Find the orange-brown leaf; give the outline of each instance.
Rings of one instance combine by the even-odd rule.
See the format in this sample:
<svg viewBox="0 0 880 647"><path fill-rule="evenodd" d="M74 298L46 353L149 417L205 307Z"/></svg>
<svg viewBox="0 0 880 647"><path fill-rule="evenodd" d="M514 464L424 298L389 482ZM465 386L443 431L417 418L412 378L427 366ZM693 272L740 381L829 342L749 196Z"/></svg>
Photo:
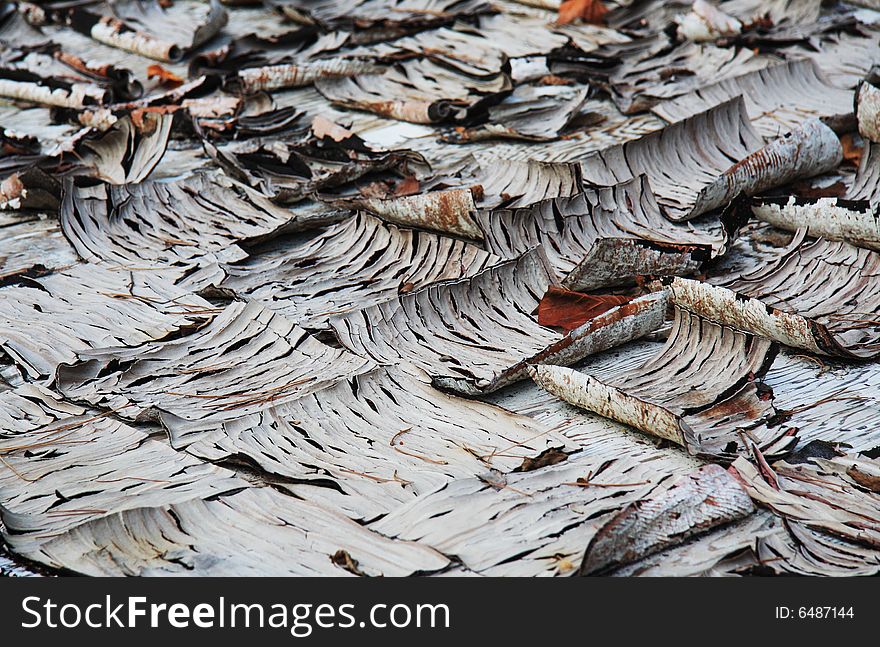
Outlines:
<svg viewBox="0 0 880 647"><path fill-rule="evenodd" d="M404 197L414 195L420 193L420 183L418 179L413 176L407 176L396 185L394 192L394 197Z"/></svg>
<svg viewBox="0 0 880 647"><path fill-rule="evenodd" d="M171 87L176 87L184 83L184 79L169 70L158 64L150 64L147 69L147 75L149 79L157 78L161 84Z"/></svg>
<svg viewBox="0 0 880 647"><path fill-rule="evenodd" d="M843 153L843 158L844 162L853 167L857 168L860 166L861 160L864 150L864 146L857 144L852 133L848 133L840 137Z"/></svg>
<svg viewBox="0 0 880 647"><path fill-rule="evenodd" d="M560 24L569 24L579 19L587 23L598 25L604 25L606 15L608 10L600 0L564 0L561 4L559 9L557 23Z"/></svg>
<svg viewBox="0 0 880 647"><path fill-rule="evenodd" d="M312 125L312 133L318 139L329 138L338 143L355 136L353 132L318 114L313 120Z"/></svg>
<svg viewBox="0 0 880 647"><path fill-rule="evenodd" d="M542 299L538 307L538 321L543 326L563 328L567 333L612 308L628 302L630 298L622 296L610 295L589 295L572 291L552 285Z"/></svg>

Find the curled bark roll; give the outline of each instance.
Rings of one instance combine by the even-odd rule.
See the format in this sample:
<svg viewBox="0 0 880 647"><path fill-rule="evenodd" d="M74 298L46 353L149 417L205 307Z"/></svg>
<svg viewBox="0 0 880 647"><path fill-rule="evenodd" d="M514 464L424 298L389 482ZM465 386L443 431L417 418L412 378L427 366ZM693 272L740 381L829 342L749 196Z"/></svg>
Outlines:
<svg viewBox="0 0 880 647"><path fill-rule="evenodd" d="M880 89L867 82L860 83L856 96L855 111L859 133L864 137L874 142L880 142Z"/></svg>
<svg viewBox="0 0 880 647"><path fill-rule="evenodd" d="M74 11L71 16L71 24L74 29L104 44L153 59L168 62L176 62L182 59L183 51L178 45L157 38L149 34L133 29L120 20L109 16L99 16L86 11Z"/></svg>
<svg viewBox="0 0 880 647"><path fill-rule="evenodd" d="M237 75L230 80L229 85L230 89L252 94L262 90L270 90L308 86L318 78L339 78L364 74L376 73L380 68L368 61L344 59L328 59L296 64L283 64L243 69L238 71Z"/></svg>
<svg viewBox="0 0 880 647"><path fill-rule="evenodd" d="M26 81L19 81L0 78L0 96L32 103L65 108L80 109L90 105L98 105L108 102L111 94L106 90L98 86L88 84L76 83L54 88L36 82Z"/></svg>

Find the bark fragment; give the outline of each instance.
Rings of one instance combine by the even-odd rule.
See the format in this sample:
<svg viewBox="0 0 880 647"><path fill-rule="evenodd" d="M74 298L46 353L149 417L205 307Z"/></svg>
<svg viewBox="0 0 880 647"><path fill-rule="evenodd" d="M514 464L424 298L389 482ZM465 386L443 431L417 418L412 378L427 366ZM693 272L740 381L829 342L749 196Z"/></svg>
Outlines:
<svg viewBox="0 0 880 647"><path fill-rule="evenodd" d="M821 198L815 201L802 201L793 196L786 198L775 199L771 198L756 199L751 202L751 213L760 220L779 228L794 232L803 229L809 236L847 242L857 246L880 251L880 207L876 206L872 207L868 201L854 201L835 198Z"/></svg>
<svg viewBox="0 0 880 647"><path fill-rule="evenodd" d="M863 82L858 88L855 102L855 113L859 132L862 136L874 142L880 142L880 89L867 82Z"/></svg>
<svg viewBox="0 0 880 647"><path fill-rule="evenodd" d="M814 61L807 59L791 61L770 66L700 88L682 96L660 103L652 108L652 112L671 124L685 119L742 94L748 115L758 132L765 137L774 137L794 129L810 118L819 118L836 129L841 127L851 118L853 95L851 91L831 85Z"/></svg>
<svg viewBox="0 0 880 647"><path fill-rule="evenodd" d="M338 381L371 370L373 363L342 350L325 345L285 318L254 303L235 302L224 308L205 328L176 340L152 342L139 347L135 346L98 349L78 354L77 362L59 367L56 381L61 392L71 398L122 411L121 415L128 419L148 418L158 421L174 435L182 430L214 428L219 424L313 392Z"/></svg>
<svg viewBox="0 0 880 647"><path fill-rule="evenodd" d="M719 229L702 231L673 223L663 216L646 177L642 176L610 187L586 188L571 196L544 200L525 208L481 210L474 214L487 248L503 258L512 258L539 244L543 246L551 263L560 275L567 275L563 282L570 289L585 291L604 287L631 284L637 276L664 273L691 273L712 256L721 255L727 244L727 234Z"/></svg>
<svg viewBox="0 0 880 647"><path fill-rule="evenodd" d="M331 319L331 325L344 347L381 364L411 363L427 372L441 387L472 395L492 391L525 377L527 364L537 362L571 364L589 355L639 337L660 327L665 310L665 296L662 292L646 296L609 311L565 336L539 325L532 314L542 296L556 280L538 249L516 259L490 268L471 278L436 284L385 303Z"/></svg>
<svg viewBox="0 0 880 647"><path fill-rule="evenodd" d="M737 454L747 450L746 438L758 443L769 453L782 453L797 440L789 430L771 424L776 413L772 403L772 391L757 379L766 373L777 353L776 347L767 340L726 328L677 308L673 328L663 349L644 365L601 379L566 368L549 366L535 366L530 371L532 378L542 387L574 405L613 419L687 448L690 453L719 460L732 460ZM673 383L668 378L670 374L677 375Z"/></svg>
<svg viewBox="0 0 880 647"><path fill-rule="evenodd" d="M615 568L640 559L721 525L736 521L752 513L755 508L746 491L728 471L717 465L707 465L681 478L666 491L630 504L597 532L587 548L580 569L580 575L589 575Z"/></svg>
<svg viewBox="0 0 880 647"><path fill-rule="evenodd" d="M307 328L327 328L330 316L370 306L395 298L401 293L420 289L434 282L471 276L501 260L469 243L426 232L410 230L386 224L364 212L328 229L306 243L292 249L284 248L224 267L225 277L220 286L247 298L259 301L269 308L278 311Z"/></svg>

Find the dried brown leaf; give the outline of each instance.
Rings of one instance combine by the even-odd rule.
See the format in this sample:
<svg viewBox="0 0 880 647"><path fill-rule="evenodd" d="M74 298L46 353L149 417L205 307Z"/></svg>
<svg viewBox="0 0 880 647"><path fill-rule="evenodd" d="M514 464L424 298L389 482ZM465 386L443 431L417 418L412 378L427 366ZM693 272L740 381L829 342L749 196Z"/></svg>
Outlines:
<svg viewBox="0 0 880 647"><path fill-rule="evenodd" d="M147 75L149 79L158 79L163 86L174 87L178 87L184 83L184 79L169 70L158 64L150 64L147 69Z"/></svg>
<svg viewBox="0 0 880 647"><path fill-rule="evenodd" d="M600 0L564 0L559 7L557 22L559 24L569 24L579 19L590 24L605 25L605 16L609 11Z"/></svg>
<svg viewBox="0 0 880 647"><path fill-rule="evenodd" d="M538 321L543 326L563 328L567 332L573 330L588 321L615 307L631 301L628 297L612 295L588 295L552 285L542 299L538 307Z"/></svg>

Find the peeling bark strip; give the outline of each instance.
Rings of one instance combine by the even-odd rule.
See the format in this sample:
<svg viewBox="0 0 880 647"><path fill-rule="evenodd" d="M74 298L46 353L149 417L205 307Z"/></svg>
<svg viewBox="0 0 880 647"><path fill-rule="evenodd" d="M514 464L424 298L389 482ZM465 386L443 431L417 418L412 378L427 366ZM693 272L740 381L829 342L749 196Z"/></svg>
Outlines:
<svg viewBox="0 0 880 647"><path fill-rule="evenodd" d="M843 153L840 141L834 132L820 121L811 119L795 130L772 141L760 150L739 161L709 185L701 189L695 209L696 213L703 213L727 204L739 194L753 195L788 183L800 178L812 177L836 168L842 160Z"/></svg>
<svg viewBox="0 0 880 647"><path fill-rule="evenodd" d="M880 251L880 206L872 207L867 201L859 202L834 198L821 198L813 202L799 201L794 195L788 198L770 198L756 199L751 202L751 212L755 217L776 227L794 232L804 228L809 236L847 242L853 245Z"/></svg>
<svg viewBox="0 0 880 647"><path fill-rule="evenodd" d="M427 124L446 122L464 122L485 106L500 102L513 88L510 78L502 72L477 76L461 73L428 60L411 60L391 67L382 74L363 75L351 78L329 79L323 78L315 80L315 87L325 98L340 106L373 112L386 117L414 123Z"/></svg>
<svg viewBox="0 0 880 647"><path fill-rule="evenodd" d="M108 16L98 16L82 11L75 11L72 15L72 25L95 40L112 47L132 52L153 59L168 62L175 62L181 60L183 56L181 49L176 44L164 41L146 33L141 33L115 18Z"/></svg>
<svg viewBox="0 0 880 647"><path fill-rule="evenodd" d="M632 115L649 109L658 102L674 98L724 79L735 78L778 62L778 58L760 54L744 47L724 47L709 43L681 42L665 30L670 22L663 21L655 30L641 38L609 44L583 55L569 56L556 54L549 68L556 74L572 74L596 80L610 91L613 101L622 113ZM636 29L644 29L644 21L653 14L662 17L664 7L675 7L667 3L657 3L664 6L651 9L635 19Z"/></svg>
<svg viewBox="0 0 880 647"><path fill-rule="evenodd" d="M77 352L109 345L137 345L194 327L205 324L213 314L211 303L176 288L159 275L137 272L116 272L98 265L77 265L71 269L32 278L22 278L21 283L0 287L0 350L33 381L51 378L60 363L75 361Z"/></svg>
<svg viewBox="0 0 880 647"><path fill-rule="evenodd" d="M77 110L114 101L134 98L142 92L142 87L129 70L111 65L90 62L63 50L52 42L39 47L4 47L0 53L0 96L33 103Z"/></svg>
<svg viewBox="0 0 880 647"><path fill-rule="evenodd" d="M225 456L247 457L267 473L282 478L283 487L295 495L309 499L362 521L374 519L460 478L474 478L491 469L510 474L526 461L536 459L549 449L572 454L579 448L553 427L484 403L451 396L434 389L424 375L414 377L396 369L378 369L252 416L226 423L218 432L171 438L176 446L188 443L188 451L213 462Z"/></svg>
<svg viewBox="0 0 880 647"><path fill-rule="evenodd" d="M87 106L105 103L109 98L109 93L100 87L82 83L64 84L67 86L53 88L33 82L21 82L4 78L0 78L0 96L31 103L70 108L81 109ZM4 73L0 71L0 76Z"/></svg>
<svg viewBox="0 0 880 647"><path fill-rule="evenodd" d="M702 87L687 94L654 106L651 112L670 123L682 121L721 103L742 95L747 113L757 131L766 137L775 137L796 128L809 118L820 118L836 129L852 116L853 92L830 84L814 61L805 59L781 63Z"/></svg>
<svg viewBox="0 0 880 647"><path fill-rule="evenodd" d="M610 311L564 336L538 324L533 315L541 297L556 280L540 250L536 249L520 257L483 271L472 278L435 284L385 303L331 319L331 326L345 348L382 364L409 362L427 372L440 387L471 395L495 390L525 377L527 363L541 362L567 364L647 334L661 325L665 311L665 294L659 293L640 298Z"/></svg>
<svg viewBox="0 0 880 647"><path fill-rule="evenodd" d="M726 203L720 202L716 204L703 197L703 192L720 181L729 186L724 175L734 161L743 160L761 149L763 141L750 124L741 96L705 112L633 141L588 155L582 162L583 176L586 181L602 186L610 186L630 180L644 174L649 179L658 203L668 218L682 222Z"/></svg>
<svg viewBox="0 0 880 647"><path fill-rule="evenodd" d="M268 237L302 226L295 214L274 205L259 193L221 176L202 174L171 182L147 182L117 186L76 187L72 181L67 181L59 217L65 235L82 259L91 262L108 261L125 267L142 268L150 266L182 271L217 263L243 260L248 254L237 244Z"/></svg>
<svg viewBox="0 0 880 647"><path fill-rule="evenodd" d="M543 246L554 269L561 275L570 274L564 281L569 289L586 290L631 283L636 276L659 273L666 267L673 273L694 271L704 260L723 252L727 243L724 232L711 233L672 223L662 214L646 177L642 176L614 186L584 189L570 197L545 200L527 207L515 209L480 210L475 215L487 248L503 258L513 258L538 245ZM636 265L627 265L629 260L640 262Z"/></svg>
<svg viewBox="0 0 880 647"><path fill-rule="evenodd" d="M876 575L880 570L880 493L867 484L880 476L880 462L853 453L830 459L812 458L809 462L792 465L781 461L769 467L760 455L756 456L757 466L744 458L738 459L731 468L755 501L785 519L785 531L758 540L757 557L776 572L817 576Z"/></svg>
<svg viewBox="0 0 880 647"><path fill-rule="evenodd" d="M859 87L856 95L855 112L859 133L868 140L880 143L880 89L867 82L863 82Z"/></svg>
<svg viewBox="0 0 880 647"><path fill-rule="evenodd" d="M586 549L580 569L580 575L597 574L642 559L721 525L736 521L752 513L755 508L749 496L740 484L728 471L717 465L707 465L681 478L667 490L630 504L597 532Z"/></svg>
<svg viewBox="0 0 880 647"><path fill-rule="evenodd" d="M772 391L756 380L768 371L778 349L768 340L723 327L676 307L674 327L660 353L641 366L601 379L566 368L550 366L535 366L529 372L538 385L570 403L685 447L690 453L718 460L731 460L739 453L746 451L745 438L757 443L767 452L777 454L791 447L796 439L787 429L767 427L776 413L772 403Z"/></svg>
<svg viewBox="0 0 880 647"><path fill-rule="evenodd" d="M880 254L840 242L829 242L822 239L779 252L774 260L739 279L726 282L723 287L676 278L671 283L673 301L684 308L718 322L770 338L783 344L816 353L853 358L870 359L880 355L880 331L877 324L880 317L880 286L876 280L880 270ZM815 277L818 287L807 291L804 277Z"/></svg>
<svg viewBox="0 0 880 647"><path fill-rule="evenodd" d="M325 345L285 318L255 303L232 302L204 328L175 340L154 342L137 347L108 348L79 353L79 362L58 367L57 386L68 397L121 411L120 415L128 419L148 416L159 421L173 434L192 429L211 429L222 423L313 392L338 381L370 370L374 365L369 361L342 350Z"/></svg>
<svg viewBox="0 0 880 647"><path fill-rule="evenodd" d="M496 138L515 139L530 141L551 141L560 137L579 112L588 97L588 89L563 86L543 86L521 85L498 105L488 108L487 123L476 127L456 129L445 138L452 143L464 143Z"/></svg>
<svg viewBox="0 0 880 647"><path fill-rule="evenodd" d="M339 139L311 134L292 141L282 141L271 138L262 138L216 146L207 140L202 140L206 152L229 175L269 196L277 203L291 203L300 201L319 191L332 189L352 183L372 173L393 171L405 176L413 169L427 166L426 160L419 154L409 150L386 150L369 148L357 135L350 134ZM238 128L236 134L242 134L242 129Z"/></svg>
<svg viewBox="0 0 880 647"><path fill-rule="evenodd" d="M712 248L708 245L680 244L663 243L632 238L603 238L596 241L583 259L562 281L562 285L569 289L582 292L611 287L620 287L636 284L641 277L658 275L685 276L697 273L712 256Z"/></svg>
<svg viewBox="0 0 880 647"><path fill-rule="evenodd" d="M369 61L362 61L354 59L328 59L299 64L284 64L253 68L248 68L238 71L237 79L241 90L246 93L254 93L261 90L301 87L309 85L319 78L335 78L356 76L362 74L377 73L381 69Z"/></svg>
<svg viewBox="0 0 880 647"><path fill-rule="evenodd" d="M227 22L227 14L217 0L211 0L210 5L173 7L166 11L157 1L119 0L109 7L113 15L94 14L91 7L83 8L74 7L70 14L70 23L72 28L104 44L149 58L166 62L177 62L190 50L199 46L217 34Z"/></svg>
<svg viewBox="0 0 880 647"><path fill-rule="evenodd" d="M381 199L361 197L339 201L338 204L357 209L364 209L389 221L400 225L427 229L478 240L482 238L480 230L474 222L472 213L477 209L471 189L450 189L411 196L389 199Z"/></svg>
<svg viewBox="0 0 880 647"><path fill-rule="evenodd" d="M330 316L371 306L395 298L401 293L420 289L434 282L471 276L500 261L497 257L473 245L451 238L389 225L365 213L329 227L324 233L297 247L286 248L225 267L225 278L219 286L249 299L254 299L296 321L305 328L327 328Z"/></svg>

